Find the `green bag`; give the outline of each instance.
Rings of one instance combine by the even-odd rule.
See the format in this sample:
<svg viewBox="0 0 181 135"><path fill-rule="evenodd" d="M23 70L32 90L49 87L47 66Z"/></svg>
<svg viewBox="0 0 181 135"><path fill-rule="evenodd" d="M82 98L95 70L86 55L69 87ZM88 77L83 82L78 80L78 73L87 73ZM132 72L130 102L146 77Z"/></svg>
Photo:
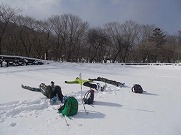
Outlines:
<svg viewBox="0 0 181 135"><path fill-rule="evenodd" d="M68 97L65 102L63 106L62 106L58 109L59 113L63 113L61 114L68 116L72 116L76 114L77 114L78 110L78 101L73 97Z"/></svg>

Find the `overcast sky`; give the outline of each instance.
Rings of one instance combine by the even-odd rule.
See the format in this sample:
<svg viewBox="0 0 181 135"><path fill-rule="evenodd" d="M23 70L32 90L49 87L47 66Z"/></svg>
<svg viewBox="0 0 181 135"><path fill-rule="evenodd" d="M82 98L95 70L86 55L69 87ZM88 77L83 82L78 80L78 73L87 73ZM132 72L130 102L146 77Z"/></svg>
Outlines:
<svg viewBox="0 0 181 135"><path fill-rule="evenodd" d="M82 20L89 22L91 26L102 26L106 23L115 21L123 23L127 20L132 20L140 24L153 24L159 27L163 30L171 34L177 34L178 31L181 30L181 0L0 0L0 2L7 4L12 7L17 7L22 9L22 14L27 15L33 17L37 19L46 19L53 15L61 15L65 13L70 13L74 15L78 15Z"/></svg>

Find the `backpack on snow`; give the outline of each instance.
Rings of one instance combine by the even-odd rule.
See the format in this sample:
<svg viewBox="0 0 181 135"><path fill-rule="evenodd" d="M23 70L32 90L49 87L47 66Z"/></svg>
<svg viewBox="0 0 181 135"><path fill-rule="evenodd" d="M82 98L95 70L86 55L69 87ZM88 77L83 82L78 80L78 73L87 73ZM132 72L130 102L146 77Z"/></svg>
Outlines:
<svg viewBox="0 0 181 135"><path fill-rule="evenodd" d="M88 105L93 104L94 100L94 90L90 89L92 90L87 91L84 96L83 101L85 104L90 104Z"/></svg>
<svg viewBox="0 0 181 135"><path fill-rule="evenodd" d="M133 91L131 92L138 93L143 93L143 89L142 89L141 85L137 84L134 84L134 85L131 90Z"/></svg>
<svg viewBox="0 0 181 135"><path fill-rule="evenodd" d="M72 116L76 114L77 114L78 110L78 101L73 97L67 97L67 99L65 101L63 106L61 106L58 110L60 114L61 112L64 117L64 115L68 116Z"/></svg>

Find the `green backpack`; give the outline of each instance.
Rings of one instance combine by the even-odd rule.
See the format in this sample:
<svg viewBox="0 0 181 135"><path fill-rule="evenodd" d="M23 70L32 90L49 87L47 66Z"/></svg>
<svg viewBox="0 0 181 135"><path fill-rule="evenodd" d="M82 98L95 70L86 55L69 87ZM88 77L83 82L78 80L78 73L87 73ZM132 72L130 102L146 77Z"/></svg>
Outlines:
<svg viewBox="0 0 181 135"><path fill-rule="evenodd" d="M58 109L59 113L62 113L62 115L71 116L75 115L76 113L77 115L78 109L78 101L73 97L68 97L65 101L63 106L62 106Z"/></svg>

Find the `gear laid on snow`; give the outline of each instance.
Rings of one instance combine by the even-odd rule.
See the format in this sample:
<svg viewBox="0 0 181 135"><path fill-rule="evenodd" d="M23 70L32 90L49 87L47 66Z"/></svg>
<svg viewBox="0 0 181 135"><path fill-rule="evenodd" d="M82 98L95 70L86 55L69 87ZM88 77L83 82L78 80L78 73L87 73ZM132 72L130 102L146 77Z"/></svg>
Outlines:
<svg viewBox="0 0 181 135"><path fill-rule="evenodd" d="M72 116L76 114L77 114L78 110L78 103L77 99L73 98L75 97L69 96L71 97L67 97L64 103L64 105L59 108L58 111L60 113L64 116Z"/></svg>
<svg viewBox="0 0 181 135"><path fill-rule="evenodd" d="M110 84L114 85L118 87L124 87L125 85L125 83L118 82L113 80L110 80L106 78L100 77L95 78L97 79L88 79L91 81L100 81Z"/></svg>
<svg viewBox="0 0 181 135"><path fill-rule="evenodd" d="M107 87L107 84L105 84L102 88L101 86L101 91L105 91Z"/></svg>
<svg viewBox="0 0 181 135"><path fill-rule="evenodd" d="M141 85L137 84L134 84L131 90L133 91L131 92L138 93L143 93L143 89L142 89Z"/></svg>
<svg viewBox="0 0 181 135"><path fill-rule="evenodd" d="M88 91L87 91L84 96L83 101L85 104L90 104L88 105L93 104L94 100L94 90L92 89Z"/></svg>

